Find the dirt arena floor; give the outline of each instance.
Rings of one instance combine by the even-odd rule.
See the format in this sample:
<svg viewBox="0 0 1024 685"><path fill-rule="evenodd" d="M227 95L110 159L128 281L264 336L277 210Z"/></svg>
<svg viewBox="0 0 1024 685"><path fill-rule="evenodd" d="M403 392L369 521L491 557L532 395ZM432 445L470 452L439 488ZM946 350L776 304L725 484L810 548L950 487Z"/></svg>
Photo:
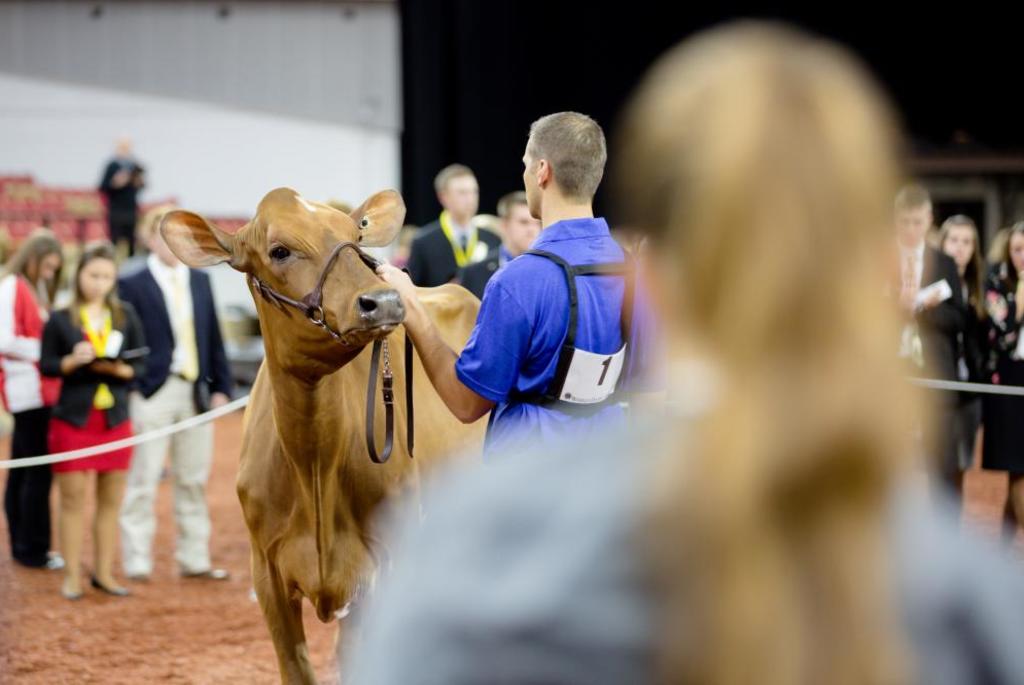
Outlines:
<svg viewBox="0 0 1024 685"><path fill-rule="evenodd" d="M211 547L214 565L228 569L233 576L227 581L179 579L173 555L175 532L169 479L160 485L154 575L148 584L126 583L134 595L126 598L108 597L88 588L83 599L72 603L59 596L61 572L21 568L10 561L6 522L0 519L0 683L33 685L124 684L269 684L278 682L276 659L257 604L250 599L249 540L234 488L241 434L241 412L218 420L215 431L216 455L209 486L209 501L213 529ZM310 610L306 616L307 635L314 664L323 684L336 681L333 652L336 628L319 622ZM87 531L84 558L87 571L91 562L91 537ZM6 470L0 471L0 484L6 483ZM7 444L0 448L6 459Z"/></svg>
<svg viewBox="0 0 1024 685"><path fill-rule="evenodd" d="M231 570L232 580L224 582L179 579L173 557L174 532L170 481L162 483L159 494L156 569L149 584L130 584L134 596L126 598L107 597L91 590L82 601L70 602L59 597L60 572L18 568L10 561L5 524L0 519L0 683L52 685L90 683L112 684L269 684L278 682L273 650L257 605L251 601L248 540L234 488L240 441L240 413L220 420L216 428L216 457L209 488L213 532L212 545L214 564ZM969 528L981 534L995 534L1006 489L1006 476L974 470L968 473L966 514ZM332 653L336 628L321 623L307 610L306 625L313 660L322 683L335 683L336 671ZM0 485L6 480L6 469L0 475ZM85 561L87 569L91 558L87 550Z"/></svg>

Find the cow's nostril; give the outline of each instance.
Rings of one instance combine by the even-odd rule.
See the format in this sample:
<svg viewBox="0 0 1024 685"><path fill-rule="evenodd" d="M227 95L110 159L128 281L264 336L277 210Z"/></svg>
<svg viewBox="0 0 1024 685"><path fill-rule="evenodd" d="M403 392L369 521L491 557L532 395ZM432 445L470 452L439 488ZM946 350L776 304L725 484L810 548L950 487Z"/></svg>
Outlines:
<svg viewBox="0 0 1024 685"><path fill-rule="evenodd" d="M358 299L358 303L361 311L365 313L370 313L375 311L378 306L376 299L368 296L360 296Z"/></svg>

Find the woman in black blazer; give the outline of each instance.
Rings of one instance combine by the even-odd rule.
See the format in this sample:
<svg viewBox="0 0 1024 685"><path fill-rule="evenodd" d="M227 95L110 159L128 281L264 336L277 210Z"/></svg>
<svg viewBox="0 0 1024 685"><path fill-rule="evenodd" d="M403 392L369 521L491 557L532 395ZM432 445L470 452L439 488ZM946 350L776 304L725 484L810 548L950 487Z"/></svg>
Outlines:
<svg viewBox="0 0 1024 685"><path fill-rule="evenodd" d="M78 449L131 437L132 429L128 414L130 386L134 378L142 373L145 350L141 324L133 308L119 302L114 291L117 276L113 247L103 243L83 252L75 277L75 299L70 307L54 312L44 329L40 365L43 375L61 377L63 381L60 397L53 411L49 432L49 446L52 453ZM96 471L95 553L92 587L120 597L129 593L113 579L112 571L117 537L117 519L132 452L129 448L53 465L60 492L60 537L66 563L62 594L70 600L82 597L81 558L84 505L88 471Z"/></svg>
<svg viewBox="0 0 1024 685"><path fill-rule="evenodd" d="M954 215L944 221L941 228L941 248L956 264L967 315L965 329L957 335L957 380L978 383L989 382L984 376L986 324L984 277L985 272L979 249L980 244L976 224L966 215ZM981 418L981 399L976 393L958 392L953 426L957 444L957 466L960 473L954 485L960 503L963 485L963 473L972 466Z"/></svg>
<svg viewBox="0 0 1024 685"><path fill-rule="evenodd" d="M990 383L1011 386L1024 386L1024 344L1021 340L1021 329L1024 324L1024 222L1019 222L1011 228L1002 259L990 272L986 287L987 330L988 352L986 375ZM1009 493L1004 509L1004 529L1008 542L1013 540L1018 529L1024 525L1024 404L1024 397L985 395L982 401L984 430L982 467L987 470L1005 471L1009 473Z"/></svg>

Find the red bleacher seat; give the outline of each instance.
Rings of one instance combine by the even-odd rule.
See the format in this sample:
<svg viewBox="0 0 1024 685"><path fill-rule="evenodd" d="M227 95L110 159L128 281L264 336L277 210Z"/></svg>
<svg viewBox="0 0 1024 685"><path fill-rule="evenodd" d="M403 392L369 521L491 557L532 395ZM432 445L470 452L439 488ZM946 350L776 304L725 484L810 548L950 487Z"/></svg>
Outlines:
<svg viewBox="0 0 1024 685"><path fill-rule="evenodd" d="M73 220L58 220L51 222L50 227L58 239L64 242L73 241L77 239L77 222Z"/></svg>
<svg viewBox="0 0 1024 685"><path fill-rule="evenodd" d="M13 220L8 222L8 229L11 239L17 241L21 240L26 237L35 229L40 226L39 222L22 220Z"/></svg>
<svg viewBox="0 0 1024 685"><path fill-rule="evenodd" d="M86 242L109 239L107 223L101 220L87 220L84 225L83 236Z"/></svg>

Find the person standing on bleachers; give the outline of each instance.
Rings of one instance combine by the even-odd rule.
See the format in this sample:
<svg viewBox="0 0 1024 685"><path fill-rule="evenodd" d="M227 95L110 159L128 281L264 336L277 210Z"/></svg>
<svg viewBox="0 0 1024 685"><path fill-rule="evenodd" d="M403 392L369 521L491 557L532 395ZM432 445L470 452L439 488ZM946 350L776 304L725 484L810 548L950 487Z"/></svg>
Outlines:
<svg viewBox="0 0 1024 685"><path fill-rule="evenodd" d="M116 143L115 156L106 164L99 189L107 200L109 233L110 241L121 251L126 245L128 256L134 255L134 238L138 209L137 195L145 185L144 169L133 156L133 147L130 139L122 138Z"/></svg>

